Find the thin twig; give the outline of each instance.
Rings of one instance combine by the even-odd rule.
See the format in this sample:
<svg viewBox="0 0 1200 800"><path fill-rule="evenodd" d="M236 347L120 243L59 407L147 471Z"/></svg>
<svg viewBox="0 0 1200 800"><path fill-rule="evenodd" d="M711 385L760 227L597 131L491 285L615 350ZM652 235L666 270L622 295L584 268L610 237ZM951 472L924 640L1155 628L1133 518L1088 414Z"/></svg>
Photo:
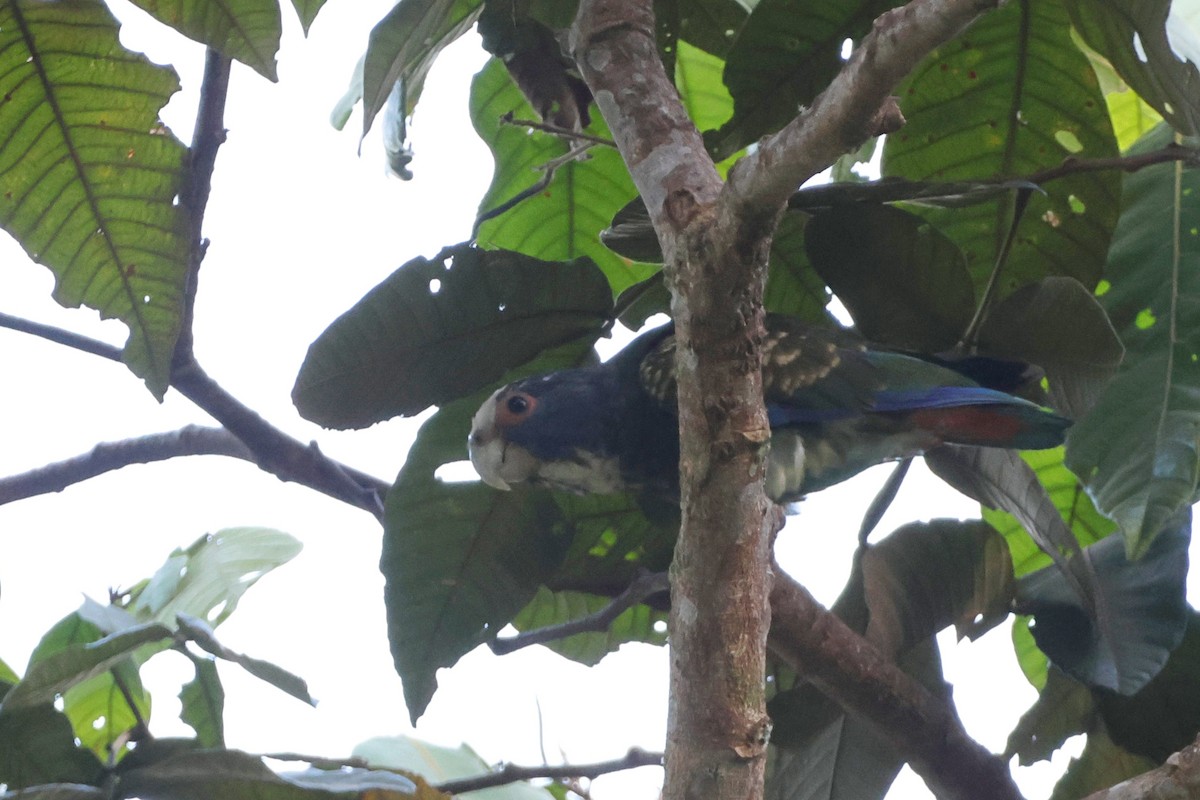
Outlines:
<svg viewBox="0 0 1200 800"><path fill-rule="evenodd" d="M959 348L966 352L974 352L977 342L978 335L988 310L995 300L999 279L1004 267L1007 263L1021 221L1027 208L1033 190L1029 188L1018 188L1013 196L1011 216L1005 237L997 254L991 272L973 316L959 343Z"/></svg>
<svg viewBox="0 0 1200 800"><path fill-rule="evenodd" d="M620 614L649 597L669 589L669 581L666 573L653 573L644 571L637 575L626 589L606 606L591 614L566 622L520 633L515 636L495 639L489 645L495 654L504 655L529 646L558 640L581 633L605 631Z"/></svg>
<svg viewBox="0 0 1200 800"><path fill-rule="evenodd" d="M389 483L351 468L325 456L315 445L307 445L283 433L235 398L214 381L194 361L173 370L171 386L212 416L251 450L258 466L284 480L296 482L369 512L381 520L383 512L382 496L387 490ZM120 362L122 353L119 348L79 334L0 313L0 327L27 333L59 344Z"/></svg>
<svg viewBox="0 0 1200 800"><path fill-rule="evenodd" d="M131 738L138 740L152 739L153 735L134 698L130 689L115 667L108 671L116 687L122 696L135 721L136 725Z"/></svg>
<svg viewBox="0 0 1200 800"><path fill-rule="evenodd" d="M594 145L589 143L570 148L572 149L565 154L536 167L543 172L543 176L534 184L519 192L514 196L489 210L482 212L477 216L472 228L471 238L475 239L478 235L478 231L484 222L499 216L528 199L541 193L550 186L559 167L576 159Z"/></svg>
<svg viewBox="0 0 1200 800"><path fill-rule="evenodd" d="M646 766L663 766L663 753L648 752L636 747L630 749L624 757L608 761L582 765L542 766L522 766L506 764L497 771L476 777L445 782L433 787L448 794L457 794L504 785L520 781L542 778L556 779L585 778L593 779L601 775Z"/></svg>
<svg viewBox="0 0 1200 800"><path fill-rule="evenodd" d="M177 430L117 441L97 444L88 452L75 457L53 463L16 475L0 478L0 505L35 496L59 491L88 479L135 464L146 464L183 456L204 455L223 455L252 462L256 460L249 448L226 429L189 425Z"/></svg>
<svg viewBox="0 0 1200 800"><path fill-rule="evenodd" d="M593 143L616 148L616 143L611 139L565 128L548 123L535 120L515 119L510 111L501 117L500 123L520 127L525 127L541 131L565 138Z"/></svg>
<svg viewBox="0 0 1200 800"><path fill-rule="evenodd" d="M1177 143L1172 143L1163 148L1136 155L1083 159L1071 157L1066 159L1058 166L1027 175L1028 180L1040 184L1061 178L1083 173L1112 170L1134 172L1149 166L1175 161L1183 161L1195 165L1200 163L1200 149L1193 147L1186 147Z"/></svg>
<svg viewBox="0 0 1200 800"><path fill-rule="evenodd" d="M868 538L894 500L906 476L912 461L911 457L904 459L898 463L868 507L861 523L858 535L859 547L867 546Z"/></svg>

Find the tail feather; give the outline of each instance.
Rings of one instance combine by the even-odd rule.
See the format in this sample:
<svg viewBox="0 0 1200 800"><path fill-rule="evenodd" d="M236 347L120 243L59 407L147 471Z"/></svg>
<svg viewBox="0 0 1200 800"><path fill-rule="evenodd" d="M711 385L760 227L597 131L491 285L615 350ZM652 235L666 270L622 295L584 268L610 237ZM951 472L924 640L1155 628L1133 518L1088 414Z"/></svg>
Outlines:
<svg viewBox="0 0 1200 800"><path fill-rule="evenodd" d="M909 420L920 429L930 431L947 443L981 446L993 446L1017 449L1048 449L1062 444L1067 429L1073 422L1030 403L1009 398L1009 403L992 402L981 404L921 408L911 412Z"/></svg>

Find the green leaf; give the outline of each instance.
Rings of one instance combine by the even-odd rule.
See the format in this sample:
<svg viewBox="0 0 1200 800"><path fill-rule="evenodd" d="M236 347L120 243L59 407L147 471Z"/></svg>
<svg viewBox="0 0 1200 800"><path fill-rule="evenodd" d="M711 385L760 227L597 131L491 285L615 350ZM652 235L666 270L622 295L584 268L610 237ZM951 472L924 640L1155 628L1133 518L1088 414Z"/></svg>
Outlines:
<svg viewBox="0 0 1200 800"><path fill-rule="evenodd" d="M1068 437L1067 464L1083 478L1101 510L1119 523L1132 557L1143 553L1175 511L1196 501L1200 466L1200 305L1200 241L1194 222L1200 218L1200 169L1165 163L1126 176L1124 209L1114 237L1107 276L1112 284L1100 299L1127 347L1125 364L1089 416L1078 422ZM1170 141L1170 130L1163 125L1130 152L1154 150Z"/></svg>
<svg viewBox="0 0 1200 800"><path fill-rule="evenodd" d="M882 174L918 180L977 180L1028 175L1060 164L1066 158L1112 157L1118 153L1104 99L1088 60L1071 41L1069 21L1057 0L1033 0L1008 4L984 16L953 41L936 50L920 64L897 90L907 123L902 130L886 137ZM997 287L1000 296L1051 274L1074 277L1089 289L1097 284L1118 210L1120 176L1111 171L1075 175L1045 183L1046 194L1033 195L1023 216ZM989 278L1011 219L1011 202L1000 200L960 209L921 209L919 213L960 246L979 293Z"/></svg>
<svg viewBox="0 0 1200 800"><path fill-rule="evenodd" d="M1051 566L1025 576L1018 582L1016 610L1034 617L1032 633L1039 647L1055 665L1086 685L1103 687L1129 696L1141 690L1161 669L1184 636L1188 609L1186 601L1187 553L1191 535L1191 511L1187 508L1155 542L1141 559L1133 563L1126 559L1124 544L1120 537L1108 537L1083 550L1095 579L1095 621L1091 610L1071 587L1057 567Z"/></svg>
<svg viewBox="0 0 1200 800"><path fill-rule="evenodd" d="M195 678L184 685L179 695L181 703L181 720L193 728L199 745L203 747L224 747L223 716L225 695L213 658L194 656L189 653L195 672Z"/></svg>
<svg viewBox="0 0 1200 800"><path fill-rule="evenodd" d="M644 604L637 604L623 611L604 632L587 632L549 642L545 646L564 657L588 666L593 666L609 653L614 652L624 643L636 641L658 645L666 644L666 612L654 609ZM520 631L534 630L571 621L598 612L611 603L612 598L570 591L556 592L541 586L534 598L511 622Z"/></svg>
<svg viewBox="0 0 1200 800"><path fill-rule="evenodd" d="M901 349L935 353L953 347L965 332L975 308L975 292L958 246L918 217L903 210L886 206L857 204L839 206L811 217L805 230L806 250L814 268L847 309L865 338Z"/></svg>
<svg viewBox="0 0 1200 800"><path fill-rule="evenodd" d="M14 684L20 680L17 674L7 663L0 659L0 685L5 684ZM0 693L0 700L4 695Z"/></svg>
<svg viewBox="0 0 1200 800"><path fill-rule="evenodd" d="M292 696L315 707L316 702L309 693L306 682L294 674L269 662L243 655L223 646L216 638L211 628L205 620L181 612L177 615L178 631L211 655L237 664L253 675Z"/></svg>
<svg viewBox="0 0 1200 800"><path fill-rule="evenodd" d="M391 772L357 769L346 769L329 773L308 772L284 776L271 771L259 757L234 750L184 750L169 753L158 759L141 759L135 768L128 769L120 775L121 796L145 798L149 800L207 800L218 797L235 800L355 800L367 796L380 800L412 800L417 797L417 785L406 777Z"/></svg>
<svg viewBox="0 0 1200 800"><path fill-rule="evenodd" d="M735 102L735 115L726 125L706 137L706 143L717 160L723 159L767 134L780 129L795 116L799 107L810 103L828 84L844 64L840 54L846 38L858 39L868 31L873 19L899 3L886 0L859 0L831 3L820 0L759 0L728 52L724 79Z"/></svg>
<svg viewBox="0 0 1200 800"><path fill-rule="evenodd" d="M10 792L45 784L99 784L103 776L102 763L89 751L76 747L72 727L66 718L49 704L41 704L19 709L8 709L0 714L0 784L5 784Z"/></svg>
<svg viewBox="0 0 1200 800"><path fill-rule="evenodd" d="M406 736L371 738L354 747L351 755L365 760L373 768L400 770L421 775L433 783L476 777L492 771L492 767L465 744L454 748L437 745ZM518 781L507 786L491 788L478 792L478 797L488 800L549 800L548 791Z"/></svg>
<svg viewBox="0 0 1200 800"><path fill-rule="evenodd" d="M824 282L810 263L806 252L804 231L810 216L804 213L789 211L782 216L774 234L769 255L769 268L764 297L764 305L767 311L799 317L812 323L826 323L830 320L826 308L831 295Z"/></svg>
<svg viewBox="0 0 1200 800"><path fill-rule="evenodd" d="M150 713L150 697L143 687L136 666L148 649L144 647L111 668L73 685L62 694L62 711L69 720L80 743L105 762L124 753L124 745L114 751L113 744L122 743L126 735L139 727L139 720L148 720ZM29 660L31 664L62 656L64 651L93 644L106 636L139 627L139 621L119 608L101 605L86 597L81 607L58 622L43 637ZM136 705L137 714L129 707L131 701ZM124 690L116 684L119 675Z"/></svg>
<svg viewBox="0 0 1200 800"><path fill-rule="evenodd" d="M244 527L227 529L202 536L185 550L176 550L152 578L133 589L127 609L140 619L151 620L173 627L179 612L199 617L214 627L224 621L236 608L242 594L264 575L295 557L302 545L288 534L266 528Z"/></svg>
<svg viewBox="0 0 1200 800"><path fill-rule="evenodd" d="M70 0L52 3L13 0L0 7L0 126L8 135L0 145L0 225L15 237L33 260L47 266L56 275L55 300L67 307L90 306L106 318L119 317L131 331L123 353L126 362L160 400L168 386L171 357L180 331L189 248L183 209L172 203L181 190L184 148L158 119L158 113L179 86L175 73L119 46L117 24L105 6L94 0Z"/></svg>
<svg viewBox="0 0 1200 800"><path fill-rule="evenodd" d="M1097 704L1108 731L1115 743L1129 751L1160 763L1195 740L1200 723L1200 616L1194 610L1189 610L1187 617L1187 631L1180 646L1173 652L1162 671L1139 693L1131 697L1107 693L1097 693Z"/></svg>
<svg viewBox="0 0 1200 800"><path fill-rule="evenodd" d="M436 688L436 669L453 665L465 653L496 635L532 598L540 584L557 568L570 541L560 530L561 516L549 495L536 491L499 492L479 482L446 485L433 476L439 465L466 457L465 444L471 418L486 395L482 394L448 404L423 425L386 503L381 569L385 577L385 600L391 649L413 722L423 713Z"/></svg>
<svg viewBox="0 0 1200 800"><path fill-rule="evenodd" d="M684 106L697 129L703 131L715 128L727 121L733 110L733 100L722 79L724 63L721 59L689 44L685 41L680 41L676 55L675 64L675 83ZM737 3L727 3L733 7Z"/></svg>
<svg viewBox="0 0 1200 800"><path fill-rule="evenodd" d="M51 702L55 697L68 689L112 668L131 656L141 646L172 638L173 632L165 626L157 623L146 623L92 642L70 645L49 655L32 660L24 678L9 691L0 705L0 714L13 710Z"/></svg>
<svg viewBox="0 0 1200 800"><path fill-rule="evenodd" d="M1065 5L1078 32L1089 45L1104 56L1135 91L1180 132L1188 136L1200 133L1200 72L1195 63L1187 60L1172 49L1166 30L1167 19L1172 5L1170 0L1067 0Z"/></svg>
<svg viewBox="0 0 1200 800"><path fill-rule="evenodd" d="M363 64L362 86L363 112L363 138L367 134L375 117L385 106L394 84L399 80L404 80L409 115L416 106L428 71L442 50L470 29L484 6L482 0L401 0L372 30Z"/></svg>
<svg viewBox="0 0 1200 800"><path fill-rule="evenodd" d="M554 261L590 256L607 276L613 295L655 273L657 266L633 263L614 254L601 244L598 234L637 193L619 154L613 147L592 147L585 161L573 160L558 167L550 184L510 209L480 225L476 241L482 246L515 250L529 256ZM534 113L499 61L493 58L473 80L470 107L474 128L492 151L496 166L491 186L480 204L481 212L492 210L536 186L541 177L539 170L568 152L560 139L544 132L530 131L501 121L507 114L519 119L531 119ZM596 118L586 132L608 137L602 121Z"/></svg>
<svg viewBox="0 0 1200 800"><path fill-rule="evenodd" d="M279 49L282 25L279 3L274 0L135 0L131 1L162 23L171 27L188 37L245 64L272 81L277 81L276 56ZM302 0L295 0L303 22Z"/></svg>
<svg viewBox="0 0 1200 800"><path fill-rule="evenodd" d="M293 5L300 20L306 37L318 13L324 5L327 0L292 0Z"/></svg>
<svg viewBox="0 0 1200 800"><path fill-rule="evenodd" d="M331 325L310 348L293 390L293 399L303 417L332 428L363 427L397 415L411 415L478 390L547 349L584 336L597 337L611 317L612 300L606 279L587 258L565 263L547 262L509 251L483 251L463 244L447 248L431 261L418 257L398 269Z"/></svg>
<svg viewBox="0 0 1200 800"><path fill-rule="evenodd" d="M127 752L125 739L130 733L139 732L142 722L149 722L151 715L151 696L142 684L135 657L120 662L107 671L70 687L63 695L63 713L69 718L79 743L104 760L120 758Z"/></svg>

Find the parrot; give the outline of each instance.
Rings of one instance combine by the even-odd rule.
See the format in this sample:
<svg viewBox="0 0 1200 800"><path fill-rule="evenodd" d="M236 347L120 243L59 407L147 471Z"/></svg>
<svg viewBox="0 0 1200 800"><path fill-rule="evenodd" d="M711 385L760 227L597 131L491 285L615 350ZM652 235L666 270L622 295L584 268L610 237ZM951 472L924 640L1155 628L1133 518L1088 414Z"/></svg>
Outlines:
<svg viewBox="0 0 1200 800"><path fill-rule="evenodd" d="M1017 449L1049 449L1061 444L1071 420L1007 392L1028 379L1028 364L984 357L951 360L871 348L841 331L811 326L793 317L766 315L761 381L771 432L764 487L769 499L786 505L842 481L875 464L909 458L944 443ZM605 363L516 380L496 390L475 413L467 442L470 460L484 482L502 491L522 483L581 494L641 493L678 500L679 440L674 371L675 328L669 323L641 335Z"/></svg>

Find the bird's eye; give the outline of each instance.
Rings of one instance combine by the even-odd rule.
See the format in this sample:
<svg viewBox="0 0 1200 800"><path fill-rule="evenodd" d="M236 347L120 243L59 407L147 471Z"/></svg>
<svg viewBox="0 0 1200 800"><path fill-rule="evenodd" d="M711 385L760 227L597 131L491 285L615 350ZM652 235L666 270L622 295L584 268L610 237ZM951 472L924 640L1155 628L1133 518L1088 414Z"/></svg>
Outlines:
<svg viewBox="0 0 1200 800"><path fill-rule="evenodd" d="M506 405L509 412L515 415L523 415L529 408L529 401L525 396L519 395L514 395L508 399Z"/></svg>

